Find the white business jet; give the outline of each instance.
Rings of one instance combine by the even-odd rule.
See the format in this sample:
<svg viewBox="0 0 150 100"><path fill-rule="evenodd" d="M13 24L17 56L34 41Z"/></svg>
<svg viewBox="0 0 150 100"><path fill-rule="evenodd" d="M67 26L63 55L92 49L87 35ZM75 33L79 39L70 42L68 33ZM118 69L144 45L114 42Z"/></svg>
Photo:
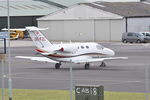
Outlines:
<svg viewBox="0 0 150 100"><path fill-rule="evenodd" d="M34 57L20 56L16 56L17 58L21 58L33 60L39 61L50 62L55 63L55 68L58 69L59 69L62 63L74 63L78 64L83 63L85 64L84 68L87 69L89 69L90 65L90 63L95 62L101 62L101 63L100 67L104 67L107 65L103 62L106 60L123 59L127 59L127 57L111 57L115 55L115 53L114 51L99 44L94 42L78 43L69 43L53 44L48 41L45 37L40 30L44 30L45 29L34 27L26 27L25 29L29 32L30 36L37 48L36 51L43 55L45 57Z"/></svg>

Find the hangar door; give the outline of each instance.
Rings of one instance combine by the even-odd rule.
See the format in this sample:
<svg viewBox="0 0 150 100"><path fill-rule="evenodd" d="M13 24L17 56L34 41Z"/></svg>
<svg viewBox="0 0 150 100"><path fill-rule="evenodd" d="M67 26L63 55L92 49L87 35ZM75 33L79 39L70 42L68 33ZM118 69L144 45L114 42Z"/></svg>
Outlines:
<svg viewBox="0 0 150 100"><path fill-rule="evenodd" d="M117 20L113 19L108 19L104 20L95 20L95 41L121 41L121 37L123 32L125 32L125 27L124 22L121 18L121 20L115 19Z"/></svg>
<svg viewBox="0 0 150 100"><path fill-rule="evenodd" d="M111 35L110 38L111 36L111 41L121 41L122 37L122 33L125 32L125 23L124 25L125 21L126 20L118 19L112 19L114 20L110 20L110 24L111 28L110 27L111 32L110 30L111 33Z"/></svg>
<svg viewBox="0 0 150 100"><path fill-rule="evenodd" d="M54 21L56 20L46 21L38 21L39 23L39 27L48 27L48 30L45 31L46 34L45 34L49 40L59 41L63 40L64 41L98 41L120 41L121 39L121 35L124 31L123 30L125 29L123 25L123 21L121 20L104 20L101 19L97 20L60 20Z"/></svg>
<svg viewBox="0 0 150 100"><path fill-rule="evenodd" d="M48 28L48 29L43 31L43 33L46 37L48 39L52 41L61 40L63 40L64 36L65 37L63 33L64 33L64 21L38 21L38 27Z"/></svg>
<svg viewBox="0 0 150 100"><path fill-rule="evenodd" d="M94 27L93 24L94 24L93 20L79 20L75 21L64 21L64 35L66 36L65 39L67 40L72 39L70 40L81 41L93 41L94 39L94 34L93 36L94 31Z"/></svg>
<svg viewBox="0 0 150 100"><path fill-rule="evenodd" d="M145 17L145 18L140 17L138 18L127 18L127 26L128 24L127 28L128 30L126 31L131 32L139 32L146 31L150 31L150 18L149 17Z"/></svg>
<svg viewBox="0 0 150 100"><path fill-rule="evenodd" d="M62 41L60 40L67 41L93 41L94 39L94 34L93 36L94 30L94 24L93 20L60 20L56 21L38 21L39 23L38 22L39 27L48 27L48 30L45 31L46 34L45 34L49 40L52 40L57 41L55 40Z"/></svg>
<svg viewBox="0 0 150 100"><path fill-rule="evenodd" d="M111 39L110 30L110 21L108 20L95 20L95 41L109 41Z"/></svg>

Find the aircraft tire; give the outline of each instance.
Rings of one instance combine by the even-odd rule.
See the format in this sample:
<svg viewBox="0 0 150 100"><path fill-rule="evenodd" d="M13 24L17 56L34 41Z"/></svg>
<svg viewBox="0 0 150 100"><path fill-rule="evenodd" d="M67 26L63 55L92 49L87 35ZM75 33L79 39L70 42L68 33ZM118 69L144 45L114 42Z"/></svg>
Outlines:
<svg viewBox="0 0 150 100"><path fill-rule="evenodd" d="M101 67L106 67L106 65L103 61L100 66Z"/></svg>
<svg viewBox="0 0 150 100"><path fill-rule="evenodd" d="M85 64L85 69L89 69L90 65L91 64L86 63L88 64Z"/></svg>
<svg viewBox="0 0 150 100"><path fill-rule="evenodd" d="M55 69L60 69L60 65L62 65L60 63L56 63L55 65Z"/></svg>

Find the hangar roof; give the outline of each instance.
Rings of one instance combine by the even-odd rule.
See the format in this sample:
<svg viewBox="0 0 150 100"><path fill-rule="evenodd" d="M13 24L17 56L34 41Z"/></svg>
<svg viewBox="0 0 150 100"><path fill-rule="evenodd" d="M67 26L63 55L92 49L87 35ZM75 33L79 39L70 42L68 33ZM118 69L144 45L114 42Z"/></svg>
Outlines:
<svg viewBox="0 0 150 100"><path fill-rule="evenodd" d="M70 6L70 7L48 15L40 18L37 19L39 20L59 20L66 19L64 20L75 19L119 19L125 17L150 17L150 3L148 2L96 2L92 3L79 3L76 5Z"/></svg>
<svg viewBox="0 0 150 100"><path fill-rule="evenodd" d="M45 16L37 19L38 20L77 20L75 19L79 20L78 19L82 20L91 19L122 19L123 17L119 15L115 14L102 10L95 8L92 7L84 4L79 4L72 6L68 8L63 9L58 11Z"/></svg>
<svg viewBox="0 0 150 100"><path fill-rule="evenodd" d="M79 3L87 1L85 0L47 0L50 1L54 2L60 4L61 4L65 6L69 6Z"/></svg>
<svg viewBox="0 0 150 100"><path fill-rule="evenodd" d="M46 15L53 12L58 10L60 9L62 9L56 6L41 2L37 1L27 0L23 0L25 1L10 1L10 16L37 16ZM7 16L7 4L6 0L4 1L0 1L0 17L4 17Z"/></svg>
<svg viewBox="0 0 150 100"><path fill-rule="evenodd" d="M116 14L126 17L143 17L150 16L150 3L148 2L96 2L94 3L85 3L86 5L96 8L106 11Z"/></svg>

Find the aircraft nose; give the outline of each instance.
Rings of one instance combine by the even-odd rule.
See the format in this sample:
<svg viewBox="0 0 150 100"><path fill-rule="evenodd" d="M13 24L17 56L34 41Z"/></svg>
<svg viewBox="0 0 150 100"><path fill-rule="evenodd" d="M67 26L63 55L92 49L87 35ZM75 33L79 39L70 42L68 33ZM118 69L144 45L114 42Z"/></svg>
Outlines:
<svg viewBox="0 0 150 100"><path fill-rule="evenodd" d="M110 54L108 55L113 56L115 55L115 52L114 51L110 49Z"/></svg>
<svg viewBox="0 0 150 100"><path fill-rule="evenodd" d="M107 52L109 56L114 56L115 54L116 53L112 50L107 48L107 51L109 52Z"/></svg>

